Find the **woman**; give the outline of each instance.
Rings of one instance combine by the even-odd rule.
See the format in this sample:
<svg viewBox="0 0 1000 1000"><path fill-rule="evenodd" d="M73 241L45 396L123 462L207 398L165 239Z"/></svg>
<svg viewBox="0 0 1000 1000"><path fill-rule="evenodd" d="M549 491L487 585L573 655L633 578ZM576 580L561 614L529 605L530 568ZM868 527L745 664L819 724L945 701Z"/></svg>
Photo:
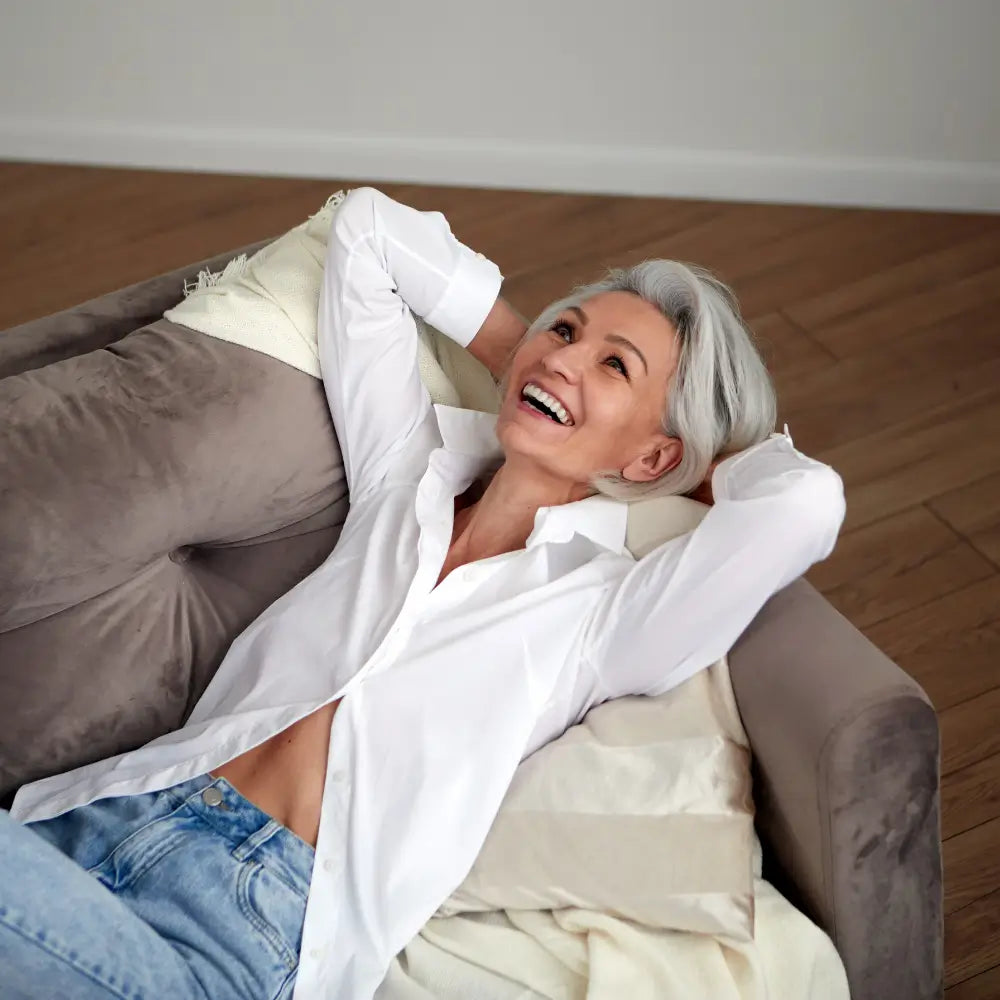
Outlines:
<svg viewBox="0 0 1000 1000"><path fill-rule="evenodd" d="M455 240L441 214L417 212L370 188L351 192L333 220L319 312L320 364L350 488L351 510L338 543L323 565L269 608L237 638L185 726L135 751L24 786L0 824L0 960L7 996L359 999L372 997L392 960L471 868L519 761L609 698L667 691L724 654L770 596L832 550L844 511L841 483L834 471L797 453L786 435L775 435L771 385L726 289L707 275L663 260L615 273L547 309L529 330L498 295L502 276L494 265ZM432 405L419 379L414 313L457 341L503 379L499 416ZM700 526L636 563L624 547L627 501L660 493L692 493L714 505Z"/></svg>

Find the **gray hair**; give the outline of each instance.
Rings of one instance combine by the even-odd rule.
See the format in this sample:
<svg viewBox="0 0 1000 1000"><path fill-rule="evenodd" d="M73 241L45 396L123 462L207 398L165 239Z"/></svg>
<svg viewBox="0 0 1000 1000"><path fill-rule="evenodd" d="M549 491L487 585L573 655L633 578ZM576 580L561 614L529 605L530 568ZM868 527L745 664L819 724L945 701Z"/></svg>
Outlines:
<svg viewBox="0 0 1000 1000"><path fill-rule="evenodd" d="M626 502L691 492L703 481L713 460L720 454L742 450L765 439L775 429L776 399L773 384L750 332L742 318L733 291L706 269L669 260L651 259L628 268L610 269L602 280L575 287L569 296L549 305L528 328L527 338L552 324L560 312L598 294L614 291L629 291L656 307L676 329L679 351L677 366L668 386L662 426L665 433L682 441L684 454L678 465L652 482L632 482L615 469L594 475L590 483L598 492Z"/></svg>

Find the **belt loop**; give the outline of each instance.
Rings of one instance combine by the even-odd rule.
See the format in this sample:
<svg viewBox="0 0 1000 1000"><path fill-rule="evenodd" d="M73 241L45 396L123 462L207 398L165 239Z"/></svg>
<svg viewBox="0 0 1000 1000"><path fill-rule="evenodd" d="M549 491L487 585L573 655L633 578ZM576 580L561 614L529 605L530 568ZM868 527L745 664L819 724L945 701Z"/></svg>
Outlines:
<svg viewBox="0 0 1000 1000"><path fill-rule="evenodd" d="M272 819L254 833L248 837L232 851L232 856L238 860L244 860L248 857L262 844L273 837L283 827Z"/></svg>

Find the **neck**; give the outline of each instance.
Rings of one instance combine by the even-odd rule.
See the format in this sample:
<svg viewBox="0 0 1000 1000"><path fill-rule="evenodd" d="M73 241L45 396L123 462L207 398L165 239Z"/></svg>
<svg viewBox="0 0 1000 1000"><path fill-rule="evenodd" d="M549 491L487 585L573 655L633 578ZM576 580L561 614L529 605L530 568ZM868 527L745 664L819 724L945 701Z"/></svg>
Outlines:
<svg viewBox="0 0 1000 1000"><path fill-rule="evenodd" d="M539 476L537 471L519 467L508 461L497 470L479 500L462 511L456 519L451 551L465 562L522 549L534 527L535 516L540 508L562 505L593 495L593 489L588 486Z"/></svg>

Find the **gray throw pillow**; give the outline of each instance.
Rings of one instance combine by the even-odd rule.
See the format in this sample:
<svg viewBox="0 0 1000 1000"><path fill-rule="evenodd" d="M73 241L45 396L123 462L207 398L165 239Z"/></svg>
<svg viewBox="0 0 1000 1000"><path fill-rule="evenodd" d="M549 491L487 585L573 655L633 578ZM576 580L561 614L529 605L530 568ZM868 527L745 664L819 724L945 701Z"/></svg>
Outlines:
<svg viewBox="0 0 1000 1000"><path fill-rule="evenodd" d="M19 363L17 373L0 379L0 404L4 433L0 457L0 800L9 803L12 791L25 782L133 748L183 723L236 635L264 609L318 566L332 549L347 512L347 496L340 455L320 381L265 355L191 331L162 318L99 350L90 348L96 324L83 322L78 331L84 353L39 366ZM72 326L73 310L59 316Z"/></svg>

